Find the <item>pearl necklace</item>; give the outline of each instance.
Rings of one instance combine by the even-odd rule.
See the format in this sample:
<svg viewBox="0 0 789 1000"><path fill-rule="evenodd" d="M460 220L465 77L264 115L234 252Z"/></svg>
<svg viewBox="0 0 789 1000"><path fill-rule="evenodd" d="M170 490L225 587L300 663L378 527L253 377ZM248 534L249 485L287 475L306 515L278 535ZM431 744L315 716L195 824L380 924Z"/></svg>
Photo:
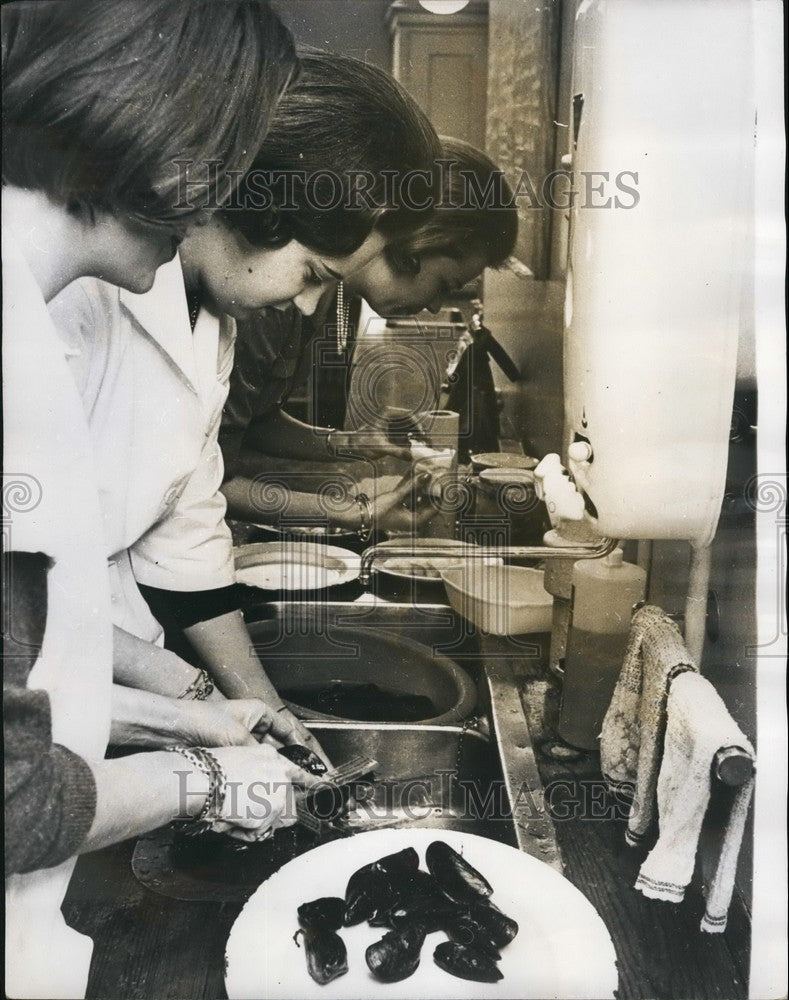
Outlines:
<svg viewBox="0 0 789 1000"><path fill-rule="evenodd" d="M194 331L198 315L202 306L201 297L199 292L193 293L187 292L187 306L190 324L192 331Z"/></svg>
<svg viewBox="0 0 789 1000"><path fill-rule="evenodd" d="M337 289L336 310L337 344L337 353L342 354L346 350L348 338L348 328L350 304L346 301L345 294L344 283L340 282Z"/></svg>

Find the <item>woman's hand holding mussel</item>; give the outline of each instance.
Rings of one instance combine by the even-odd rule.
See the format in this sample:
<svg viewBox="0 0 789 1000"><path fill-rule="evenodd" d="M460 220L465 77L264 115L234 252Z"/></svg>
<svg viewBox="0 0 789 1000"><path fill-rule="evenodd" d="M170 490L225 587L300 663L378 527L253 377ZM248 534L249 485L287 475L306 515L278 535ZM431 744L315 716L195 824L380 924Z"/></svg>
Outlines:
<svg viewBox="0 0 789 1000"><path fill-rule="evenodd" d="M222 699L181 703L181 709L188 713L187 730L181 734L182 740L187 745L214 747L231 746L258 746L260 736L269 733L273 726L277 714L260 699Z"/></svg>
<svg viewBox="0 0 789 1000"><path fill-rule="evenodd" d="M273 745L275 749L283 745L299 744L306 745L330 766L318 743L300 721L284 706L278 709L260 699L250 698L227 699L222 696L217 700L179 702L178 707L182 717L179 723L178 741L188 746L222 747L227 746L257 746L262 742ZM168 733L168 742L172 743L172 733Z"/></svg>
<svg viewBox="0 0 789 1000"><path fill-rule="evenodd" d="M279 710L274 712L272 723L267 731L270 736L284 745L291 745L296 744L306 747L318 756L330 770L332 764L317 740L309 730L286 706L282 706Z"/></svg>
<svg viewBox="0 0 789 1000"><path fill-rule="evenodd" d="M377 530L417 532L436 511L427 504L422 504L423 494L428 482L429 476L422 472L410 470L394 488L386 492L376 494L371 503L373 525Z"/></svg>
<svg viewBox="0 0 789 1000"><path fill-rule="evenodd" d="M266 838L278 828L293 825L296 821L296 794L319 783L321 779L288 760L267 744L259 744L253 747L231 747L217 748L211 751L224 772L225 792L218 816L211 824L212 831L224 833L243 841L258 841Z"/></svg>

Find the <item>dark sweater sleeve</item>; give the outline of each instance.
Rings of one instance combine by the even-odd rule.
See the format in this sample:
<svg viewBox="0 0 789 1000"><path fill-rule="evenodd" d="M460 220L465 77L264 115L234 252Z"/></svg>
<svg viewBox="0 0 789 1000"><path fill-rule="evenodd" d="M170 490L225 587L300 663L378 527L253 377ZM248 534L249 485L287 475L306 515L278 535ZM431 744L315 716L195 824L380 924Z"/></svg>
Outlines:
<svg viewBox="0 0 789 1000"><path fill-rule="evenodd" d="M22 873L55 866L77 853L91 826L96 806L96 789L93 775L87 763L70 750L51 741L51 719L49 698L46 692L3 685L3 712L5 755L5 874Z"/></svg>
<svg viewBox="0 0 789 1000"><path fill-rule="evenodd" d="M48 605L47 576L51 561L44 553L14 551L2 553L3 617L8 626L3 642L3 703L5 810L5 875L55 866L77 853L91 826L96 806L96 789L92 772L86 762L68 749L52 742L50 701L46 691L27 688L27 681L42 644L46 625Z"/></svg>

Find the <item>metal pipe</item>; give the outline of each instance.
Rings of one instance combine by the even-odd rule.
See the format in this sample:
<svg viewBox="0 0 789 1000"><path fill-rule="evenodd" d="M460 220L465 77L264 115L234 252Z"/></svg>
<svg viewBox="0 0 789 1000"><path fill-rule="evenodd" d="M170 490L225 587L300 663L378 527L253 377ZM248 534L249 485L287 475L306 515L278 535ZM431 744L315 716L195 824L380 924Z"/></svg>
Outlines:
<svg viewBox="0 0 789 1000"><path fill-rule="evenodd" d="M711 568L711 545L699 547L692 545L692 552L688 590L685 608L685 642L690 656L700 669L704 643L707 608L707 598Z"/></svg>
<svg viewBox="0 0 789 1000"><path fill-rule="evenodd" d="M369 584L374 562L379 558L406 557L412 558L427 557L445 558L449 556L458 556L461 560L506 558L511 559L595 559L605 557L618 545L615 539L601 538L594 545L548 546L481 546L470 548L466 543L458 543L457 548L450 546L419 546L404 544L400 546L373 546L362 552L359 581L364 587Z"/></svg>
<svg viewBox="0 0 789 1000"><path fill-rule="evenodd" d="M650 594L654 545L653 540L639 540L637 550L637 565L646 571L646 583L645 592L648 601Z"/></svg>

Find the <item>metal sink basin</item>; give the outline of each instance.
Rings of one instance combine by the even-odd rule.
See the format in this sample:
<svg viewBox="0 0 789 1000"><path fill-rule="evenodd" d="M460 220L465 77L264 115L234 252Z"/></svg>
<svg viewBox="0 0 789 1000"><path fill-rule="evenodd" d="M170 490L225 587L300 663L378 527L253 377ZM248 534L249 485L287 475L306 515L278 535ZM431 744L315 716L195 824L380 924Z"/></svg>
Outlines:
<svg viewBox="0 0 789 1000"><path fill-rule="evenodd" d="M561 859L553 827L544 810L543 791L513 671L514 655L543 655L538 643L513 648L489 643L445 606L370 603L265 604L247 610L247 621L278 621L284 630L316 630L329 637L333 629L377 629L413 639L455 660L475 677L479 695L478 714L462 723L445 725L316 721L308 723L336 765L362 754L377 761L373 780L355 788L356 807L339 822L317 834L300 826L278 831L272 840L240 849L233 839L215 833L189 838L176 823L139 839L133 858L133 873L146 887L165 895L184 900L245 901L258 885L294 857L327 840L377 828L414 826L470 832L514 846L561 870Z"/></svg>
<svg viewBox="0 0 789 1000"><path fill-rule="evenodd" d="M473 628L453 611L448 605L439 603L391 603L378 600L367 594L361 601L317 601L313 603L271 602L253 605L245 609L245 617L248 623L263 621L279 621L285 631L308 631L314 634L329 634L333 628L384 629L421 643L432 650L459 660L462 656L475 657L479 655L479 644Z"/></svg>
<svg viewBox="0 0 789 1000"><path fill-rule="evenodd" d="M466 670L451 659L393 630L335 625L318 629L315 622L274 620L247 623L255 651L265 665L267 675L281 696L299 718L310 721L351 721L444 724L458 723L472 715L477 703L475 684Z"/></svg>
<svg viewBox="0 0 789 1000"><path fill-rule="evenodd" d="M547 636L511 637L485 636L444 602L391 602L378 600L369 594L356 601L323 601L312 603L273 602L249 605L245 610L246 622L279 621L284 633L299 632L330 636L333 629L340 628L383 630L423 644L435 654L449 657L476 677L480 675L483 662L490 660L544 660L547 655Z"/></svg>

